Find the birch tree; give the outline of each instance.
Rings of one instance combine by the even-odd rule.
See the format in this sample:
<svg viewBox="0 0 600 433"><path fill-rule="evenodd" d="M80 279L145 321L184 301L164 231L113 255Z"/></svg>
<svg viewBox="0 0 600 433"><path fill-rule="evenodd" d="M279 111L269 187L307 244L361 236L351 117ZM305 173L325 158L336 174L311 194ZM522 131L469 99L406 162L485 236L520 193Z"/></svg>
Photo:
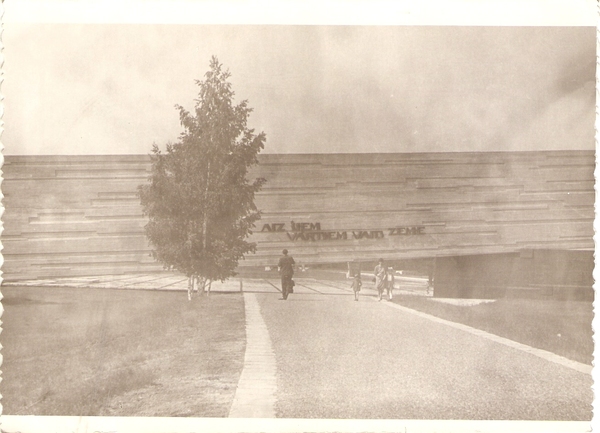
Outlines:
<svg viewBox="0 0 600 433"><path fill-rule="evenodd" d="M203 81L197 80L199 91L193 112L177 105L183 130L176 142L167 144L164 153L154 144L150 155L152 167L148 183L139 186L138 190L143 212L149 218L144 231L152 248L152 256L167 269L180 271L188 277L188 299L190 299L195 285L202 291L209 289L212 281L224 280L234 275L239 261L245 254L255 252L256 244L245 241L261 215L254 202L255 196L266 180L258 177L250 182L247 178L249 168L258 163L258 156L267 138L263 132L256 134L246 125L252 110L245 100L234 106L234 92L229 81L230 75L213 55Z"/></svg>

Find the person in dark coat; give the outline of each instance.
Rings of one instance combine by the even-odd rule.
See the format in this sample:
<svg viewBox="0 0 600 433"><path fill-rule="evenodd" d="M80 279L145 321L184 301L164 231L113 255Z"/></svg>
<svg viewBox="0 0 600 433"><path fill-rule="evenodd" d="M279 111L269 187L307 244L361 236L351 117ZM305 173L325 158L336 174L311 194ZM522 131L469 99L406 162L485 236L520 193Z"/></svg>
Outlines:
<svg viewBox="0 0 600 433"><path fill-rule="evenodd" d="M279 260L278 266L281 277L282 295L282 299L286 300L293 286L292 278L294 274L295 261L292 256L288 256L288 251L289 250L285 249L282 251L283 255Z"/></svg>

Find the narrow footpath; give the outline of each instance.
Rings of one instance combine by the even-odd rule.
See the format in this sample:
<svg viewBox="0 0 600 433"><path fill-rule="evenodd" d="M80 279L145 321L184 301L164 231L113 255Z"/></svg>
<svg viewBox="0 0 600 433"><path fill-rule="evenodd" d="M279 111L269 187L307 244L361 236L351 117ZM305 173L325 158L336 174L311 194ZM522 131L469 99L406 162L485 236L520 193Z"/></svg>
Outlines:
<svg viewBox="0 0 600 433"><path fill-rule="evenodd" d="M261 315L259 306L255 294L247 293L244 295L246 322L246 344L244 365L229 415L232 418L275 418L276 365L269 335Z"/></svg>

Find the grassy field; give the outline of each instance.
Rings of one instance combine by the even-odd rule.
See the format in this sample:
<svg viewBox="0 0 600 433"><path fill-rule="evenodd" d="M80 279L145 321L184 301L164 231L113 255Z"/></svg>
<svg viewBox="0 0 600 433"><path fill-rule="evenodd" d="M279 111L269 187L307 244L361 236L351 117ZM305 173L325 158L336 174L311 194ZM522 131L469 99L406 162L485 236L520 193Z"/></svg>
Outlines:
<svg viewBox="0 0 600 433"><path fill-rule="evenodd" d="M4 414L19 415L203 416L208 417L227 417L243 365L245 338L245 320L243 298L238 294L213 294L188 301L183 292L161 292L50 288L5 287L3 291L5 312L2 318L3 378L0 389Z"/></svg>
<svg viewBox="0 0 600 433"><path fill-rule="evenodd" d="M455 322L464 324L534 347L548 351L573 360L591 365L593 357L593 334L591 325L593 317L593 306L591 302L579 301L564 301L521 299L500 299L494 302L472 306L458 306L441 303L422 296L400 295L394 297L394 302L404 306Z"/></svg>

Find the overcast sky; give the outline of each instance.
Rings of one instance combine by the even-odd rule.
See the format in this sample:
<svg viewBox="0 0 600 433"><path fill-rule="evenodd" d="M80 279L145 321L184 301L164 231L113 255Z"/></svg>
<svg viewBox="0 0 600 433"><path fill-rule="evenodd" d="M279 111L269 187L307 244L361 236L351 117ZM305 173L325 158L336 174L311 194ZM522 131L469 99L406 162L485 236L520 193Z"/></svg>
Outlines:
<svg viewBox="0 0 600 433"><path fill-rule="evenodd" d="M122 24L45 24L7 23L3 34L5 79L2 88L5 105L4 154L147 154L152 145L176 140L181 130L175 103L191 109L198 90L193 80L202 79L214 54L230 71L237 102L246 98L253 109L249 125L267 134L265 153L492 151L573 149L594 149L595 92L595 28L587 27L344 26L249 26Z"/></svg>

